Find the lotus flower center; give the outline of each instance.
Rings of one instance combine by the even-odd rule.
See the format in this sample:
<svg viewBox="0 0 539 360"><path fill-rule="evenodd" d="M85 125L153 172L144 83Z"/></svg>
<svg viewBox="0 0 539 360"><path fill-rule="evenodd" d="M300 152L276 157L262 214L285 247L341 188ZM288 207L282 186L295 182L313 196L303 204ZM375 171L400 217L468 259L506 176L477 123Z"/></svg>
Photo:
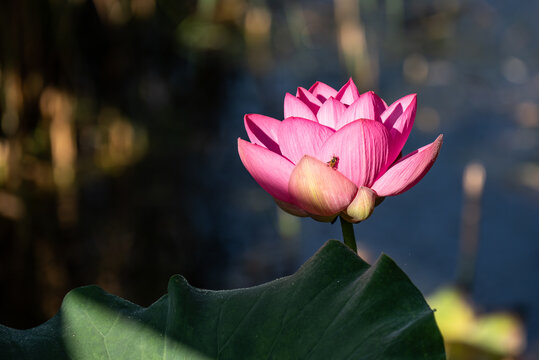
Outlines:
<svg viewBox="0 0 539 360"><path fill-rule="evenodd" d="M339 158L337 156L333 155L332 159L326 163L331 168L336 170L339 162Z"/></svg>

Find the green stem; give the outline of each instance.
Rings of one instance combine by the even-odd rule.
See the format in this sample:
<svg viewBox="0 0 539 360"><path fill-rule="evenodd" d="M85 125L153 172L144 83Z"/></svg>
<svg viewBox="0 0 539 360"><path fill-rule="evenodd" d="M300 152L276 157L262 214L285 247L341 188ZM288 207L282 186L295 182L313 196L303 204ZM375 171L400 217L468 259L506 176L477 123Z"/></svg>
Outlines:
<svg viewBox="0 0 539 360"><path fill-rule="evenodd" d="M353 224L348 222L341 217L340 216L340 221L343 234L344 242L344 244L348 246L351 250L357 253L357 248L356 244L354 231L353 226Z"/></svg>

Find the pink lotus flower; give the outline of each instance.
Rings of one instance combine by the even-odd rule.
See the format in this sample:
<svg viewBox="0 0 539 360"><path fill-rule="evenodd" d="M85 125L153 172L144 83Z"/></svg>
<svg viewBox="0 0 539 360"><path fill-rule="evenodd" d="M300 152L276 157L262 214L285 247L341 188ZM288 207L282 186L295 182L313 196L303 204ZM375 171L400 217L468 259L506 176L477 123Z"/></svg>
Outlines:
<svg viewBox="0 0 539 360"><path fill-rule="evenodd" d="M299 87L296 96L287 93L284 102L284 121L256 114L245 114L245 127L251 143L238 138L238 151L243 164L259 185L271 195L282 209L294 215L309 216L321 221L331 221L340 214L345 220L354 223L366 219L372 212L376 203L385 197L403 193L420 181L436 160L442 143L442 134L433 142L401 158L399 156L411 130L415 116L417 103L416 94L407 95L389 106L372 91L360 94L351 78L339 91L321 82L316 82L309 90Z"/></svg>

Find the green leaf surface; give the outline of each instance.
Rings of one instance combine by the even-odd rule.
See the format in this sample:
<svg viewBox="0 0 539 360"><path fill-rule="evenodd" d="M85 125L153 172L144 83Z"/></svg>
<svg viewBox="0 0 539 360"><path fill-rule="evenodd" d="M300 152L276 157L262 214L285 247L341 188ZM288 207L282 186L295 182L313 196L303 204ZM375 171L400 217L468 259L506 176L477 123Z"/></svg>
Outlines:
<svg viewBox="0 0 539 360"><path fill-rule="evenodd" d="M371 267L340 242L330 240L293 275L251 288L221 291L211 291L194 288L181 276L173 276L169 283L169 293L146 309L110 294L95 286L78 288L67 294L59 312L55 317L38 327L27 330L17 330L0 326L0 359L269 359L380 359L445 360L443 341L434 319L433 313L418 290L390 258L383 255Z"/></svg>

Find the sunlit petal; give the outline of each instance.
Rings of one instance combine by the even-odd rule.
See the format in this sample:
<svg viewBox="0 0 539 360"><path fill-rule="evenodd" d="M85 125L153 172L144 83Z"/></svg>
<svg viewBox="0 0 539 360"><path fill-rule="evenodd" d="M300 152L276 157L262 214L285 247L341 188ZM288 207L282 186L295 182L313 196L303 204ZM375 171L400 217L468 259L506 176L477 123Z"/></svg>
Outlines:
<svg viewBox="0 0 539 360"><path fill-rule="evenodd" d="M295 203L308 212L315 215L324 216L332 216L344 210L350 203L353 199L357 191L357 187L353 183L340 173L325 163L309 156L304 156L299 162L292 172L289 184L289 192Z"/></svg>
<svg viewBox="0 0 539 360"><path fill-rule="evenodd" d="M388 162L389 162L388 166L394 162L406 142L411 131L416 113L417 103L417 94L410 94L394 102L390 107L385 110L381 116L381 120L389 131L390 139L390 146Z"/></svg>
<svg viewBox="0 0 539 360"><path fill-rule="evenodd" d="M398 161L394 164L373 184L372 188L380 197L387 196L398 195L408 190L421 180L430 169L434 163L439 153L444 138L441 134L434 142L419 149L409 154Z"/></svg>
<svg viewBox="0 0 539 360"><path fill-rule="evenodd" d="M339 120L336 129L338 129L353 121L360 119L366 119L380 121L381 119L380 115L385 111L385 105L381 98L377 96L374 92L370 91L363 94L348 107Z"/></svg>
<svg viewBox="0 0 539 360"><path fill-rule="evenodd" d="M309 106L302 101L291 94L287 93L285 96L284 105L284 118L293 117L298 117L308 119L317 122L316 116L313 112L309 107Z"/></svg>
<svg viewBox="0 0 539 360"><path fill-rule="evenodd" d="M279 128L278 139L282 154L296 165L304 155L309 155L314 157L325 142L335 131L330 128L315 122L306 119L293 117L283 120Z"/></svg>
<svg viewBox="0 0 539 360"><path fill-rule="evenodd" d="M292 202L288 190L288 184L292 170L294 169L294 165L289 161L281 156L261 146L247 142L238 138L238 151L242 162L248 171L259 185L266 191L275 198L287 202Z"/></svg>
<svg viewBox="0 0 539 360"><path fill-rule="evenodd" d="M330 97L336 97L337 93L339 92L325 83L318 81L317 82L313 84L309 90L309 92L313 94L316 97L322 102L324 102Z"/></svg>
<svg viewBox="0 0 539 360"><path fill-rule="evenodd" d="M317 155L318 159L325 162L330 160L335 157L338 161L335 168L358 186L365 186L370 187L384 165L386 164L388 152L388 134L387 130L382 123L372 120L366 120L362 119L353 122L345 126L339 130L326 141L320 150Z"/></svg>
<svg viewBox="0 0 539 360"><path fill-rule="evenodd" d="M310 108L314 115L315 114L316 114L321 106L322 106L322 102L311 93L307 90L305 88L299 87L297 90L296 97L302 101Z"/></svg>
<svg viewBox="0 0 539 360"><path fill-rule="evenodd" d="M274 198L275 201L278 206L284 211L292 215L302 217L308 217L309 215L306 211L295 205L278 199Z"/></svg>
<svg viewBox="0 0 539 360"><path fill-rule="evenodd" d="M359 93L357 88L352 79L351 77L348 82L341 88L335 97L337 101L338 100L341 101L343 104L348 105L352 104L355 100L359 98Z"/></svg>
<svg viewBox="0 0 539 360"><path fill-rule="evenodd" d="M245 114L244 121L246 131L250 140L253 144L257 144L266 148L280 155L280 151L278 143L278 129L281 123L279 120L262 115L254 114Z"/></svg>
<svg viewBox="0 0 539 360"><path fill-rule="evenodd" d="M376 194L372 189L365 187L360 187L358 190L356 195L353 200L349 205L343 212L342 215L347 222L356 223L365 220L371 215L375 207L376 199L377 198Z"/></svg>
<svg viewBox="0 0 539 360"><path fill-rule="evenodd" d="M317 114L318 122L331 128L335 129L338 121L342 116L346 109L346 106L339 101L334 99L333 97L329 97L325 103L321 106Z"/></svg>

